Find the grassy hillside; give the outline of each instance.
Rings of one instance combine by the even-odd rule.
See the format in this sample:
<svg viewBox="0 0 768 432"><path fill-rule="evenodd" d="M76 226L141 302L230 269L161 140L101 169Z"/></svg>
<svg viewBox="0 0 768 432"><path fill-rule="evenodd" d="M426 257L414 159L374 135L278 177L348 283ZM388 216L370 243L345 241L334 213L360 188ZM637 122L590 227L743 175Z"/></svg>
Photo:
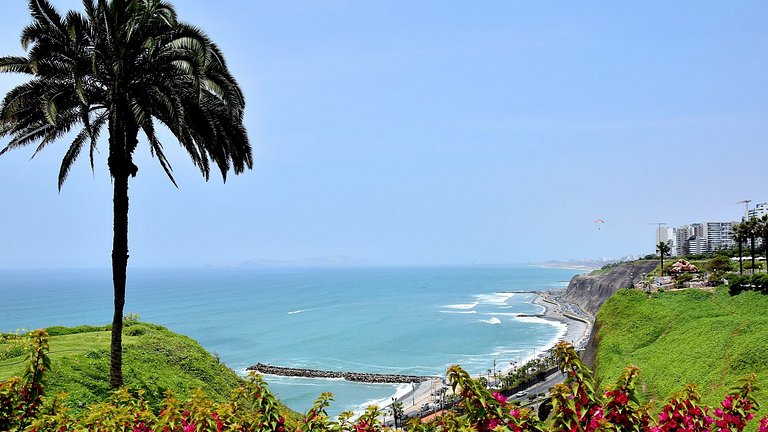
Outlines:
<svg viewBox="0 0 768 432"><path fill-rule="evenodd" d="M146 389L146 398L153 404L163 399L165 390L171 389L177 397L186 398L194 388L202 388L214 401L225 402L233 389L239 385L240 379L235 372L222 364L195 341L185 336L176 334L161 326L144 323L134 323L124 329L123 371L126 387ZM46 392L50 395L65 392L69 394L68 402L71 407L77 409L96 401L104 400L110 393L108 382L110 333L106 327L81 326L74 328L53 327L48 329L52 369L47 376ZM10 342L0 342L0 381L19 374L24 366L23 349Z"/></svg>
<svg viewBox="0 0 768 432"><path fill-rule="evenodd" d="M603 385L613 383L626 365L635 364L642 369L639 388L642 402L658 403L674 392L680 391L685 383L693 383L698 386L704 401L710 404L718 404L726 392L740 378L753 372L757 373L760 390L756 393L757 399L763 403L763 413L768 405L768 315L768 296L753 292L747 292L732 297L722 288L715 293L693 290L655 293L651 296L639 290L620 290L604 304L597 316L599 346L596 358L596 372Z"/></svg>

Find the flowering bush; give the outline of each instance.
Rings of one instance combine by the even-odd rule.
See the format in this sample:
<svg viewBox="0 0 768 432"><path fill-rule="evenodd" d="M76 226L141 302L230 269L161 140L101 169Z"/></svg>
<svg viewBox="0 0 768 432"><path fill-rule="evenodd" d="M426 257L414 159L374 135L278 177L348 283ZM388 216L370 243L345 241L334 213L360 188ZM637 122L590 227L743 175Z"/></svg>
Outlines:
<svg viewBox="0 0 768 432"><path fill-rule="evenodd" d="M462 398L456 408L429 422L411 421L404 429L418 432L741 432L754 417L759 405L752 397L754 376L745 379L726 395L719 407L714 408L702 405L695 387L687 385L680 394L672 396L655 419L639 404L635 395L635 381L640 371L634 366L627 367L615 384L599 392L592 374L569 343L559 343L555 349L560 371L565 374L565 381L550 390L551 414L544 422L533 409L508 402L503 395L491 392L458 366L452 366L446 374L454 392ZM47 334L41 330L29 334L32 342L27 367L22 377L15 377L0 383L0 431L53 432L79 431L160 432L220 432L229 431L252 432L375 432L389 429L381 424L382 411L373 406L355 420L350 412L343 413L335 419L329 417L326 410L332 400L331 393L323 393L298 424L289 426L278 410L278 402L259 375L252 373L225 403L212 402L201 390L185 401L178 400L169 391L159 409L150 408L142 390L134 391L124 388L115 391L109 400L89 406L84 412L75 415L68 412L61 397L44 397L44 376L49 367ZM768 432L768 418L763 417L757 426L758 432Z"/></svg>

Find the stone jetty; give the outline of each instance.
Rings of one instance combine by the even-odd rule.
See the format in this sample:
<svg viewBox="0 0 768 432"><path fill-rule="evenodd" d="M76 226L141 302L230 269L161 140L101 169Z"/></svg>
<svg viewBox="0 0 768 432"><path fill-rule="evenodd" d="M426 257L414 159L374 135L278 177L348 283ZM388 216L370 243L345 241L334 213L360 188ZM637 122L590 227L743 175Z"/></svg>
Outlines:
<svg viewBox="0 0 768 432"><path fill-rule="evenodd" d="M414 383L426 381L436 378L429 376L423 376L392 374L362 373L352 372L330 371L275 366L266 364L259 363L246 368L246 370L267 374L292 377L315 378L340 378L349 381L371 383Z"/></svg>

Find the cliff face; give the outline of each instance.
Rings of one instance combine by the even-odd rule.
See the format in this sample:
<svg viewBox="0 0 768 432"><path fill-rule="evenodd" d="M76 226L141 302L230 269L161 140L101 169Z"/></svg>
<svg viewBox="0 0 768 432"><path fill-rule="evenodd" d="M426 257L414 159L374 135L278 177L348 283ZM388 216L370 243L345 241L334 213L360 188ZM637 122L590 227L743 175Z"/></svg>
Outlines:
<svg viewBox="0 0 768 432"><path fill-rule="evenodd" d="M607 272L592 276L588 275L578 275L572 278L563 296L564 300L576 304L594 317L602 304L619 289L631 287L645 275L656 267L658 261L637 261L617 266ZM592 329L588 343L582 356L583 360L590 366L594 366L595 355L599 341L599 327L596 323Z"/></svg>
<svg viewBox="0 0 768 432"><path fill-rule="evenodd" d="M631 287L647 273L656 267L658 261L636 261L623 264L611 269L607 272L593 276L587 275L578 275L572 278L564 294L564 300L576 304L585 311L594 316L602 304L619 289Z"/></svg>

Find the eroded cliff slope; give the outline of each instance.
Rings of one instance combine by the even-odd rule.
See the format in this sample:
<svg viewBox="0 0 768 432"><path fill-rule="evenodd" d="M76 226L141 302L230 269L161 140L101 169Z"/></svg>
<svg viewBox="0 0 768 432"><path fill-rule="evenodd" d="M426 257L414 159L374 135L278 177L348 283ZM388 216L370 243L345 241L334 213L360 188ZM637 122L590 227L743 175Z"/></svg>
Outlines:
<svg viewBox="0 0 768 432"><path fill-rule="evenodd" d="M658 261L636 261L622 264L607 271L592 275L588 274L578 275L572 278L564 294L564 299L579 306L594 317L602 304L619 289L631 287L645 275L656 267Z"/></svg>

